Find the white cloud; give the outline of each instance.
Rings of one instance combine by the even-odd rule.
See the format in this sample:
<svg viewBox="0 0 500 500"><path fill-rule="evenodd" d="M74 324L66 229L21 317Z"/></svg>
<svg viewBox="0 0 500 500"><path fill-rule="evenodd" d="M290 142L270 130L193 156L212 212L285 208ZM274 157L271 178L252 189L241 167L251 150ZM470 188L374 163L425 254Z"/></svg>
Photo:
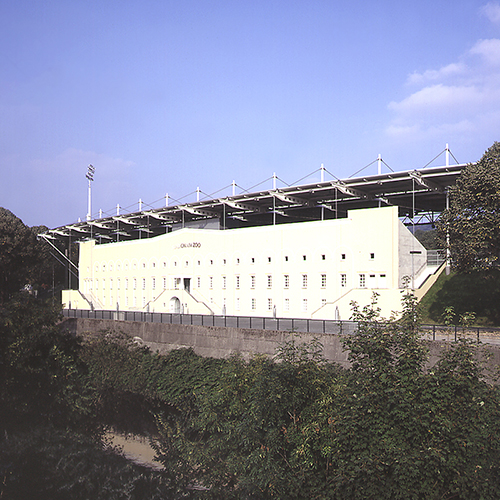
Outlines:
<svg viewBox="0 0 500 500"><path fill-rule="evenodd" d="M408 78L408 84L413 85L420 85L429 82L435 81L462 74L466 71L466 66L462 63L452 63L437 70L427 70L423 73L413 72Z"/></svg>
<svg viewBox="0 0 500 500"><path fill-rule="evenodd" d="M455 106L460 106L461 110L478 104L481 100L482 96L476 87L472 86L449 86L441 84L428 86L416 92L399 102L392 102L388 105L390 109L403 116L407 114L413 114L422 115L437 114L445 112L451 112Z"/></svg>
<svg viewBox="0 0 500 500"><path fill-rule="evenodd" d="M480 40L470 49L469 54L475 55L479 55L483 60L485 62L490 65L500 65L500 39L487 39L485 40Z"/></svg>
<svg viewBox="0 0 500 500"><path fill-rule="evenodd" d="M496 24L500 24L500 5L496 2L488 2L486 5L481 8L481 13L487 17L492 23Z"/></svg>
<svg viewBox="0 0 500 500"><path fill-rule="evenodd" d="M469 50L462 54L454 61L439 68L413 73L407 78L407 84L413 87L414 91L399 101L390 102L387 107L394 115L385 130L387 137L393 141L407 141L426 140L432 137L440 142L461 143L475 141L479 143L485 140L481 135L487 133L488 137L500 129L500 39L479 39ZM497 16L500 24L500 5L491 3L484 7L484 12L493 21Z"/></svg>

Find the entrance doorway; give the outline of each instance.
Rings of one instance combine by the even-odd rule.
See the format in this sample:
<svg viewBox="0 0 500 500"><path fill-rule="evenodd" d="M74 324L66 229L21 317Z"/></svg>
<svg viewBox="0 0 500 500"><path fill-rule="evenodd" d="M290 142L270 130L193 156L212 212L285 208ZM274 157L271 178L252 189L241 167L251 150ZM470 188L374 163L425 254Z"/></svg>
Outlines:
<svg viewBox="0 0 500 500"><path fill-rule="evenodd" d="M175 297L172 297L170 300L170 312L173 313L177 313L177 314L181 312L181 304L179 298Z"/></svg>

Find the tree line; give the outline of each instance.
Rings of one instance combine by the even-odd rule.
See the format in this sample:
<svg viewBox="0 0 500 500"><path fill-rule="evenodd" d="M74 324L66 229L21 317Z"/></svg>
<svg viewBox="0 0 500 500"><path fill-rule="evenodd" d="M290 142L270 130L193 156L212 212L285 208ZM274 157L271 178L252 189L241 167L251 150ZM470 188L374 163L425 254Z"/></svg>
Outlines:
<svg viewBox="0 0 500 500"><path fill-rule="evenodd" d="M411 293L405 293L403 318L380 319L376 298L365 308L353 303L353 317L361 326L356 334L342 338L351 363L349 370L324 360L319 339L304 345L295 334L279 347L274 357L257 356L247 361L236 355L229 359L204 358L185 348L160 356L123 335L105 332L84 339L71 336L58 323L58 312L24 294L1 309L0 446L0 494L4 498L211 498L224 499L309 498L324 499L419 498L492 499L500 497L500 395L498 387L486 382L480 346L466 342L453 343L434 367L428 369L428 349L418 334L418 307ZM150 436L163 470L155 471L131 464L105 446L104 431L108 428Z"/></svg>

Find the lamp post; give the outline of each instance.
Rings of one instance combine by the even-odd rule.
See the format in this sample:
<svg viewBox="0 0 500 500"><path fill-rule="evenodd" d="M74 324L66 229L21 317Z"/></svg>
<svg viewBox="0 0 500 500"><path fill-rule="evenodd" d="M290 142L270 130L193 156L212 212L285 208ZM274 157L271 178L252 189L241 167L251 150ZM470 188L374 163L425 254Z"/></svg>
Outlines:
<svg viewBox="0 0 500 500"><path fill-rule="evenodd" d="M89 164L88 166L88 170L86 176L88 180L88 206L87 221L91 221L91 183L94 179L93 178L95 171L95 167L92 166L94 165Z"/></svg>

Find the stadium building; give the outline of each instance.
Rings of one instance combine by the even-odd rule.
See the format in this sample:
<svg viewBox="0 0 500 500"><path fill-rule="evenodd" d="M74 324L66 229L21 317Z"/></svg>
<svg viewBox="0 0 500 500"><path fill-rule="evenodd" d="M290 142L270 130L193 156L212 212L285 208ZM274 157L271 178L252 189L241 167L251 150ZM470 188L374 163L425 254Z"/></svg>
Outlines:
<svg viewBox="0 0 500 500"><path fill-rule="evenodd" d="M424 294L443 267L413 236L414 229L423 224L432 225L446 205L449 186L455 183L464 165L447 166L330 181L261 191L154 209L87 220L51 230L44 236L48 240L63 240L69 245L79 242L78 289L63 291L63 301L67 308L248 316L264 316L325 319L346 319L350 317L352 300L362 305L370 303L373 291L379 295L378 302L385 317L400 309L401 292L407 276L418 298Z"/></svg>

